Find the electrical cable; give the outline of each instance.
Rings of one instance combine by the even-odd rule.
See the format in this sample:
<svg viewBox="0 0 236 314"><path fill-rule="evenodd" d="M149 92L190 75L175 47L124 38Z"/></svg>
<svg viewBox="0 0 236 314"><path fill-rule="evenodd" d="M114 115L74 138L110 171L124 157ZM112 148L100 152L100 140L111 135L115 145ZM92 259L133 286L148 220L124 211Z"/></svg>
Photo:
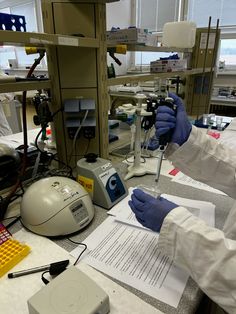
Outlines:
<svg viewBox="0 0 236 314"><path fill-rule="evenodd" d="M12 198L10 202L11 204L13 202L20 197L24 196L23 195L23 193L20 195L19 195L15 193L15 197Z"/></svg>
<svg viewBox="0 0 236 314"><path fill-rule="evenodd" d="M74 136L73 143L73 149L75 149L76 140L79 133L87 117L89 110L86 110L86 111L83 118L81 123L76 132Z"/></svg>
<svg viewBox="0 0 236 314"><path fill-rule="evenodd" d="M16 217L15 219L5 226L7 229L11 227L12 226L21 219L21 216Z"/></svg>
<svg viewBox="0 0 236 314"><path fill-rule="evenodd" d="M35 141L35 145L38 151L42 153L42 154L46 154L51 156L52 160L54 160L59 163L63 165L67 168L69 169L70 178L71 177L73 177L72 174L73 171L71 167L64 162L56 158L55 155L50 152L46 152L40 149L38 145L38 140L42 132L47 129L48 123L45 123L41 128L41 129L37 135ZM61 108L56 111L56 112L52 114L52 120L61 110L62 112L63 108Z"/></svg>
<svg viewBox="0 0 236 314"><path fill-rule="evenodd" d="M76 155L72 155L76 158L81 157L83 157L88 153L90 145L91 140L89 137L86 149L84 153L82 154ZM75 165L73 169L73 170L77 167L76 162L78 160L75 160ZM77 150L77 147L76 148Z"/></svg>
<svg viewBox="0 0 236 314"><path fill-rule="evenodd" d="M54 157L56 156L53 155L52 159L57 162L63 165L67 168L69 169L69 177L73 178L73 171L72 167L71 167L64 162Z"/></svg>
<svg viewBox="0 0 236 314"><path fill-rule="evenodd" d="M80 258L87 248L87 245L85 243L77 242L69 238L67 238L69 241L75 244L84 246L84 248L77 258L73 265L75 266L78 262Z"/></svg>
<svg viewBox="0 0 236 314"><path fill-rule="evenodd" d="M49 273L51 277L53 277L57 276L66 270L68 265L69 265L69 259L61 261L52 263L50 265L46 265L46 271L43 272L41 276L42 281L46 284L48 284L50 281L43 276L47 273ZM44 269L45 271L45 268Z"/></svg>
<svg viewBox="0 0 236 314"><path fill-rule="evenodd" d="M70 164L71 160L73 156L73 152L75 151L76 147L76 140L79 133L81 129L82 128L85 121L87 117L89 110L86 110L86 111L80 125L77 130L75 134L73 139L72 150L70 154L68 163Z"/></svg>
<svg viewBox="0 0 236 314"><path fill-rule="evenodd" d="M44 271L41 276L41 278L45 285L47 285L50 281L43 276L47 273L49 273L49 270L45 271Z"/></svg>
<svg viewBox="0 0 236 314"><path fill-rule="evenodd" d="M45 122L44 125L41 126L41 129L37 135L35 141L35 145L38 151L42 153L45 153L45 151L42 151L38 146L38 141L39 137L43 131L45 131L48 126L48 122ZM51 118L53 119L58 113L64 109L65 108L61 108L59 109L55 112L52 114Z"/></svg>
<svg viewBox="0 0 236 314"><path fill-rule="evenodd" d="M21 216L10 216L12 217L7 217L2 220L3 223L4 221L16 218L17 218Z"/></svg>
<svg viewBox="0 0 236 314"><path fill-rule="evenodd" d="M26 105L26 99L27 91L23 91L22 106L22 117L23 131L23 135L24 151L22 161L22 165L15 184L9 193L0 204L0 221L4 218L5 214L10 203L12 197L21 183L22 178L25 172L27 164L27 149L28 145L27 144L28 140L27 135L27 126ZM45 51L40 51L40 56L36 59L35 60L28 73L26 77L26 78L30 78L36 67L38 66L45 55Z"/></svg>
<svg viewBox="0 0 236 314"><path fill-rule="evenodd" d="M91 141L91 139L88 139L88 142L86 150L84 154L82 155L86 155L88 153Z"/></svg>

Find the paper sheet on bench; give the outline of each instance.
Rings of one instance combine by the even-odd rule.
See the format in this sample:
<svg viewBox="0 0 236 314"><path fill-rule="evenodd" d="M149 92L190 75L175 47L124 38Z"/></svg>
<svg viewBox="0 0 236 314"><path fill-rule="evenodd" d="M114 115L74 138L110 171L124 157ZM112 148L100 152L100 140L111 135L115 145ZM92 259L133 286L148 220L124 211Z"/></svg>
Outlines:
<svg viewBox="0 0 236 314"><path fill-rule="evenodd" d="M87 244L88 248L88 253L82 260L84 262L108 275L172 306L177 307L185 287L188 277L186 273L175 266L170 259L161 252L158 247L158 234L153 232L134 227L115 221L114 217L110 216L83 242ZM70 253L74 256L78 256L80 252L81 248L77 248Z"/></svg>
<svg viewBox="0 0 236 314"><path fill-rule="evenodd" d="M208 225L214 227L215 225L215 205L209 202L202 201L183 198L171 195L166 194L162 194L162 196L175 203L181 206L185 207L193 214L204 220ZM129 192L128 196L121 201L111 209L108 213L109 214L115 217L115 220L131 225L142 228L148 231L148 229L144 227L136 220L135 216L129 207L128 202L131 198L130 196L134 188L129 188Z"/></svg>
<svg viewBox="0 0 236 314"><path fill-rule="evenodd" d="M195 180L190 177L186 175L181 172L180 172L170 181L186 185L191 186L195 188L200 189L214 193L223 195L227 195L225 193L221 191L211 187L206 184L203 183Z"/></svg>
<svg viewBox="0 0 236 314"><path fill-rule="evenodd" d="M112 209L109 213L116 217L110 216L84 241L88 246L88 254L84 256L83 261L93 267L153 297L174 307L177 307L187 282L188 276L185 272L174 265L171 260L160 251L158 247L158 234L142 227L135 219L128 205L128 201L132 192L133 188L129 188L129 195ZM180 198L175 196L167 195L162 195L170 200L187 207L195 214L205 220L209 225L214 226L214 215L215 207L212 203ZM76 257L80 253L80 248L77 248L70 253ZM116 219L120 220L117 223ZM140 228L135 227L136 225Z"/></svg>

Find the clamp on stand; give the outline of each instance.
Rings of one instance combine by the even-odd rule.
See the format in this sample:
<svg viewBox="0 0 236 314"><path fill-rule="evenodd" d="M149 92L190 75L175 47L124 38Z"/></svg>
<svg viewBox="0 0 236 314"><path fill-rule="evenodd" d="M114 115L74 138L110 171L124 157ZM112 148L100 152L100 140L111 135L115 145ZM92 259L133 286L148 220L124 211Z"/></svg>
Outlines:
<svg viewBox="0 0 236 314"><path fill-rule="evenodd" d="M146 164L142 163L141 162L141 117L143 116L147 116L152 115L152 112L147 112L143 113L142 110L142 104L146 97L145 95L137 95L136 98L138 102L138 104L136 110L136 126L135 141L134 156L134 160L133 165L129 166L128 168L128 172L124 179L125 180L127 180L134 176L142 176L146 174L154 174L157 172L147 168Z"/></svg>

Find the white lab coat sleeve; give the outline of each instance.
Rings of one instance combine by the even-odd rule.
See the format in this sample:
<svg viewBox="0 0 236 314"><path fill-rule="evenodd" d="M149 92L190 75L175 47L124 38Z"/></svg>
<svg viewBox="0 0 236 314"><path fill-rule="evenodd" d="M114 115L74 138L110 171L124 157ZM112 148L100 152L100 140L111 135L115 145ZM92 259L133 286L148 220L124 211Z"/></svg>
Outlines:
<svg viewBox="0 0 236 314"><path fill-rule="evenodd" d="M13 133L10 126L8 122L2 106L2 102L0 100L0 137L3 136L11 135Z"/></svg>
<svg viewBox="0 0 236 314"><path fill-rule="evenodd" d="M216 141L217 140L206 134L206 130L199 129L193 126L189 138L181 147L176 144L170 144L167 149L165 155L179 170L196 180L203 182L211 186L224 192L235 199L236 193L236 180L235 176L236 168L236 151Z"/></svg>
<svg viewBox="0 0 236 314"><path fill-rule="evenodd" d="M236 241L225 238L224 233L217 229L210 227L203 221L193 215L186 209L182 207L177 207L170 212L166 217L162 226L159 238L159 247L164 252L178 265L182 268L186 270L199 286L206 294L226 311L230 313L236 313L236 273L235 269L236 261Z"/></svg>

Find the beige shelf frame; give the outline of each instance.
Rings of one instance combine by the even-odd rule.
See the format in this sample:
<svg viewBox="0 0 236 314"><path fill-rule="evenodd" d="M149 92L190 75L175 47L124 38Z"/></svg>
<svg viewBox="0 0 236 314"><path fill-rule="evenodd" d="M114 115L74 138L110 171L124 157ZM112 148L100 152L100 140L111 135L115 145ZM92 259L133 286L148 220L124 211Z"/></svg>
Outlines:
<svg viewBox="0 0 236 314"><path fill-rule="evenodd" d="M39 33L25 32L4 31L0 31L0 43L5 45L24 46L42 47L55 46L61 46L80 47L95 48L99 48L99 43L98 39L94 38L79 37L56 34Z"/></svg>
<svg viewBox="0 0 236 314"><path fill-rule="evenodd" d="M157 73L135 74L131 74L126 76L119 76L115 78L112 78L108 79L108 86L118 85L123 84L131 83L135 83L147 81L151 81L160 78L168 78L176 76L184 76L200 74L202 73L202 69L201 68L197 68L195 69L175 72ZM210 72L210 68L206 68L204 72Z"/></svg>
<svg viewBox="0 0 236 314"><path fill-rule="evenodd" d="M166 47L156 47L152 46L136 45L127 45L127 50L130 51L148 52L175 52L190 53L194 50L190 48L184 48ZM109 44L108 46L110 46Z"/></svg>
<svg viewBox="0 0 236 314"><path fill-rule="evenodd" d="M0 83L0 93L5 93L21 91L25 91L43 89L50 89L51 87L51 81L49 80L45 81L43 81L27 82L28 81L22 82L16 82L4 83Z"/></svg>

